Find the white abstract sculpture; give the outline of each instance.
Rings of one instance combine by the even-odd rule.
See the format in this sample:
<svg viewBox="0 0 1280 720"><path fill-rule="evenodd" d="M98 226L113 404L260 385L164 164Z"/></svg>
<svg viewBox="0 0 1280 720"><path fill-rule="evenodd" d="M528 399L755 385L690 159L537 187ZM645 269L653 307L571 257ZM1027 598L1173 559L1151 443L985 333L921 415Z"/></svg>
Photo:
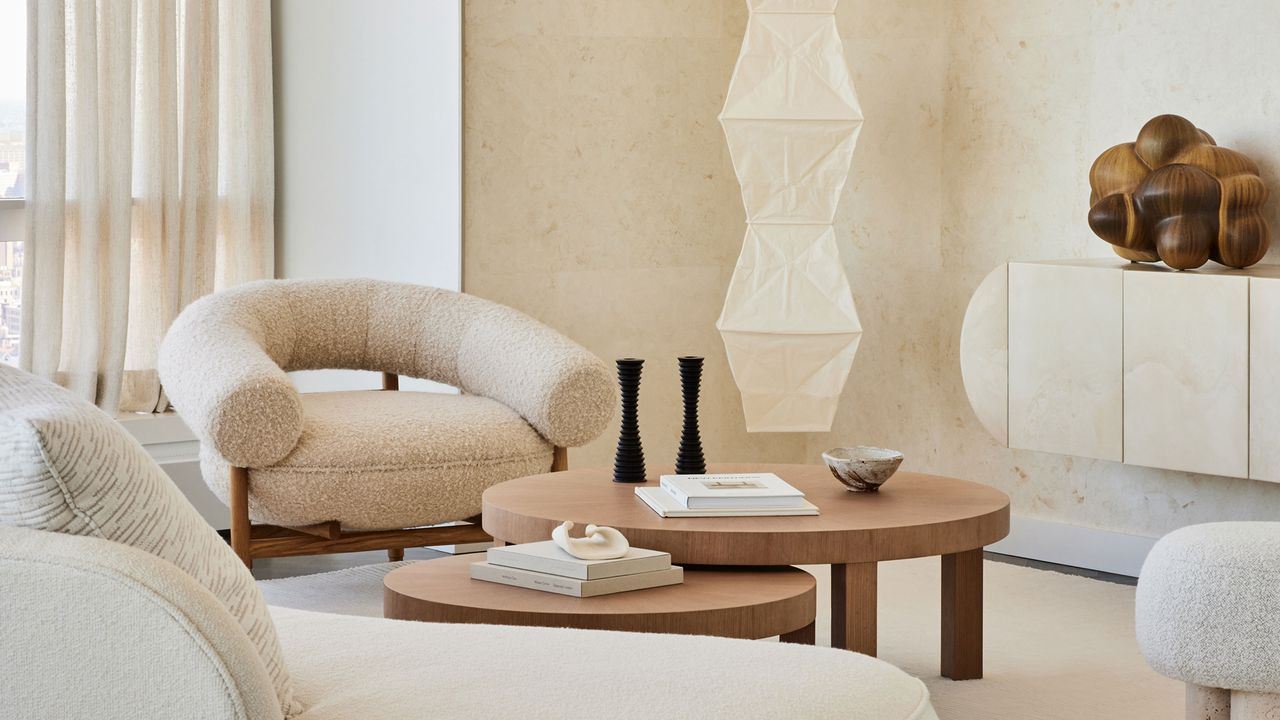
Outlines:
<svg viewBox="0 0 1280 720"><path fill-rule="evenodd" d="M575 526L573 522L566 521L552 531L552 538L557 546L577 558L585 560L601 560L619 558L626 554L629 548L629 543L619 531L610 527L599 527L593 524L588 524L585 529L586 535L582 538L571 538L568 533Z"/></svg>
<svg viewBox="0 0 1280 720"><path fill-rule="evenodd" d="M838 0L747 0L751 12L744 41L720 118L741 188L749 226L717 325L741 396L748 431L828 431L861 335L861 327L841 262L832 223L863 120L833 15Z"/></svg>

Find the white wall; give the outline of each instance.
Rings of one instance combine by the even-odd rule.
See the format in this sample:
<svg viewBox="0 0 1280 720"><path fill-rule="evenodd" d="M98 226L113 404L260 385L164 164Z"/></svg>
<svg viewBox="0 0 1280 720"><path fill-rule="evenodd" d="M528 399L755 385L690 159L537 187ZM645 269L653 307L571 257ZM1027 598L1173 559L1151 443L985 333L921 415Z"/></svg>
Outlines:
<svg viewBox="0 0 1280 720"><path fill-rule="evenodd" d="M273 21L276 139L276 188L277 276L283 278L366 277L461 289L461 13L459 0L273 0ZM307 373L294 377L301 390L375 387L378 378L370 374Z"/></svg>

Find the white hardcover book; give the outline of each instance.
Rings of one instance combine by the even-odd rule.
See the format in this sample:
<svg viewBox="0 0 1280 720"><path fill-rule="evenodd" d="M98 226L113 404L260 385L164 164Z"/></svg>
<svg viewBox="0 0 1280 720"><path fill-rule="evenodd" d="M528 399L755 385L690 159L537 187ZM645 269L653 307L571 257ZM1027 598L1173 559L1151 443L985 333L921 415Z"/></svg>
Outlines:
<svg viewBox="0 0 1280 720"><path fill-rule="evenodd" d="M792 486L773 473L724 473L716 474L662 475L659 484L678 501L688 509L803 507L806 503L803 492Z"/></svg>
<svg viewBox="0 0 1280 720"><path fill-rule="evenodd" d="M473 579L583 598L664 586L683 583L683 569L676 565L664 570L592 580L584 580L495 565L487 562L476 562L471 565L471 575Z"/></svg>
<svg viewBox="0 0 1280 720"><path fill-rule="evenodd" d="M487 561L491 564L585 580L591 580L664 570L671 567L671 557L669 553L630 547L623 557L604 560L585 560L574 557L559 547L552 540L538 542L492 548L487 551Z"/></svg>
<svg viewBox="0 0 1280 720"><path fill-rule="evenodd" d="M697 517L750 517L773 516L814 516L819 514L818 508L802 498L804 504L798 507L697 509L690 509L679 503L661 487L647 486L634 488L636 495L660 516L674 518Z"/></svg>

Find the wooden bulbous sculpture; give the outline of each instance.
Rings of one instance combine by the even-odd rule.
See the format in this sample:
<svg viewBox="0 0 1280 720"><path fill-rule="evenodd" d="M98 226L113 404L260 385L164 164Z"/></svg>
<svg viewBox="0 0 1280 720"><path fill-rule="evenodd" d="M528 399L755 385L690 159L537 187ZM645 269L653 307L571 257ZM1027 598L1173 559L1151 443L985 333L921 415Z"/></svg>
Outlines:
<svg viewBox="0 0 1280 720"><path fill-rule="evenodd" d="M1091 206L1088 219L1091 229L1112 246L1117 255L1134 262L1163 262L1179 271L1199 267L1209 260L1238 269L1260 262L1270 245L1270 231L1261 210L1269 195L1256 164L1243 153L1217 146L1212 137L1178 115L1160 115L1145 124L1135 142L1113 146L1097 158L1090 170Z"/></svg>

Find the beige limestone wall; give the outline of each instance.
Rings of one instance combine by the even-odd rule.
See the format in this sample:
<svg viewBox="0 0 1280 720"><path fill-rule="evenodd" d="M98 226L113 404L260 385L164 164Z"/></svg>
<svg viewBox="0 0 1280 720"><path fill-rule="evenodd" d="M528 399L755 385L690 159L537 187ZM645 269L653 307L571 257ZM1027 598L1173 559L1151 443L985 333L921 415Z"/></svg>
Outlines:
<svg viewBox="0 0 1280 720"><path fill-rule="evenodd" d="M1108 255L1109 251L1086 227L1088 166L1103 148L1131 139L1146 118L1164 112L1184 113L1226 145L1254 154L1271 186L1280 191L1280 80L1264 70L1279 57L1280 5L1257 0L1221 4L1184 0L842 0L837 16L867 120L835 226L865 331L833 433L805 435L747 435L714 324L744 229L741 204L717 116L747 18L742 0L466 0L464 14L464 289L515 306L564 331L606 358L637 354L648 359L641 405L642 433L650 462L671 462L680 415L674 356L691 352L709 357L702 413L709 459L817 461L821 449L846 442L903 448L910 469L956 475L997 485L1011 494L1018 515L1155 536L1184 524L1223 519L1280 518L1280 485L1202 476L1000 448L981 428L965 400L958 369L958 332L968 296L988 271L1005 260ZM574 458L574 464L608 464L613 430ZM1274 201L1268 217L1280 229Z"/></svg>
<svg viewBox="0 0 1280 720"><path fill-rule="evenodd" d="M964 396L958 369L958 334L967 298L987 272L1008 259L1111 256L1110 248L1087 230L1088 166L1103 149L1131 139L1147 118L1167 111L1184 115L1211 132L1220 143L1252 154L1272 188L1280 191L1277 162L1280 157L1280 80L1260 69L1280 58L1274 39L1280 27L1280 4L1253 0L1236 2L1071 0L954 0L946 4L945 110L941 114L941 237L936 263L915 264L898 293L886 293L883 281L865 275L853 285L864 315L879 311L894 322L888 331L868 327L833 434L811 439L810 452L841 440L883 443L906 450L909 467L986 481L1011 493L1016 514L1080 525L1155 536L1186 524L1227 519L1280 519L1280 486L1262 482L1187 474L999 447L979 425ZM895 399L894 403L866 403L877 391ZM1267 209L1273 228L1280 228L1274 200ZM867 102L868 123L885 110Z"/></svg>
<svg viewBox="0 0 1280 720"><path fill-rule="evenodd" d="M745 228L741 201L717 118L748 14L741 0L468 0L464 6L464 290L520 308L574 338L604 358L645 357L639 422L648 462L673 464L681 414L675 357L689 353L708 357L702 406L704 449L712 459L799 460L805 439L794 436L748 436L714 325ZM570 456L573 466L611 464L617 420L603 438Z"/></svg>

